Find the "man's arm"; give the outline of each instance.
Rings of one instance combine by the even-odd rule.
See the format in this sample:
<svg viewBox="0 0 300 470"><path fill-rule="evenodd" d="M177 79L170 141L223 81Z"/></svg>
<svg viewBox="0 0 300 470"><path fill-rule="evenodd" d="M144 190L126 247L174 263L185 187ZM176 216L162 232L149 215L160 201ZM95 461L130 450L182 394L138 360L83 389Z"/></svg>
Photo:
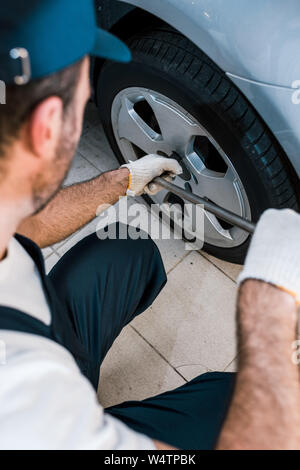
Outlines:
<svg viewBox="0 0 300 470"><path fill-rule="evenodd" d="M47 247L64 239L95 218L99 206L113 205L118 201L119 197L124 196L128 189L131 196L140 195L146 191L153 195L161 189L157 185L147 186L157 176L166 174L172 177L182 173L182 169L175 159L162 157L152 154L130 163L117 170L105 173L89 181L71 186L60 191L44 210L22 222L18 229L18 233L26 236L37 243L42 248Z"/></svg>
<svg viewBox="0 0 300 470"><path fill-rule="evenodd" d="M298 367L292 361L293 343L296 338L297 314L297 306L300 300L300 215L291 210L268 210L261 217L253 237L243 270L239 277L241 287L238 302L239 345L240 355L235 389L230 409L218 442L218 449L300 449L300 388Z"/></svg>
<svg viewBox="0 0 300 470"><path fill-rule="evenodd" d="M295 300L288 294L268 284L254 280L248 280L242 286L238 302L239 327L240 339L240 356L235 391L228 415L221 433L218 444L218 449L300 449L300 393L298 368L292 361L292 343L296 337L297 312Z"/></svg>
<svg viewBox="0 0 300 470"><path fill-rule="evenodd" d="M101 205L107 204L112 205L118 201L119 197L124 196L128 187L129 176L129 172L127 168L120 168L120 169L102 174L94 179L62 189L45 208L40 213L25 220L18 229L19 233L29 238L35 242L42 248L49 246L64 239L76 231L95 218L97 209Z"/></svg>

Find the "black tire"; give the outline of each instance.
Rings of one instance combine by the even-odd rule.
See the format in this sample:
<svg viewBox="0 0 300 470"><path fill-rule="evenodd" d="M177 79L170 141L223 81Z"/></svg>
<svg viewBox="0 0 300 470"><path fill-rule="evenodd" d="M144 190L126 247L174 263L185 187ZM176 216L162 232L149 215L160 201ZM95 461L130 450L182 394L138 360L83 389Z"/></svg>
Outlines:
<svg viewBox="0 0 300 470"><path fill-rule="evenodd" d="M237 88L211 60L186 38L169 28L159 28L131 38L128 43L133 53L133 61L129 64L106 63L102 69L98 81L96 95L101 117L107 137L120 162L124 162L114 135L111 123L111 109L114 98L122 89L130 87L140 87L149 88L163 94L178 103L199 121L216 140L230 158L245 188L251 208L252 220L257 221L261 213L268 208L292 208L298 210L298 203L284 153L274 137L252 106ZM219 258L236 263L243 263L249 242L249 237L242 245L232 248L222 248L205 244L204 250Z"/></svg>

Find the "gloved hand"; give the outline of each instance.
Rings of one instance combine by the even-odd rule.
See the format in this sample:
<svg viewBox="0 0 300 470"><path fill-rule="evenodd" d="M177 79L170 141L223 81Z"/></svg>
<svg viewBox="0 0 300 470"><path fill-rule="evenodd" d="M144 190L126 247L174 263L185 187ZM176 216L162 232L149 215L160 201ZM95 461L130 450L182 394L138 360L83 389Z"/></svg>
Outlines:
<svg viewBox="0 0 300 470"><path fill-rule="evenodd" d="M127 192L127 195L132 196L140 195L146 192L147 194L154 195L162 189L159 185L150 182L156 177L161 176L164 172L168 173L166 179L170 181L174 177L182 173L182 169L178 162L174 159L162 157L154 154L150 154L142 158L124 165L121 168L125 167L129 169L130 173L129 184Z"/></svg>
<svg viewBox="0 0 300 470"><path fill-rule="evenodd" d="M270 209L265 212L260 219L254 234L246 259L245 266L238 279L239 284L249 278L261 280L274 285L292 295L300 305L300 215L294 211L289 209L279 210Z"/></svg>

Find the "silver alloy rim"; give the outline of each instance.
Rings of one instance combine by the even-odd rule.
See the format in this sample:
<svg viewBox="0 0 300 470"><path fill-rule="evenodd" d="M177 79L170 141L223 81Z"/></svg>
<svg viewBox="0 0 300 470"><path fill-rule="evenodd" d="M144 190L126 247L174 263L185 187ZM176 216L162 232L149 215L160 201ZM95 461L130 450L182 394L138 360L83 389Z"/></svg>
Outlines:
<svg viewBox="0 0 300 470"><path fill-rule="evenodd" d="M124 89L116 95L112 105L112 126L117 143L126 162L136 160L142 154L158 153L169 157L174 150L182 157L189 178L176 177L174 184L191 191L196 195L203 196L225 208L251 220L251 212L249 202L243 185L235 169L227 155L213 138L196 119L174 101L159 93L145 88L133 87ZM211 245L226 248L232 248L240 245L248 238L248 234L240 229L223 223L213 215L205 212L205 242ZM219 171L209 168L203 158L202 153L196 150L195 142L199 140L205 144L205 148L209 148L221 158L225 168ZM170 195L165 189L152 198L157 205L167 202ZM154 125L150 124L138 108L142 103L153 113Z"/></svg>

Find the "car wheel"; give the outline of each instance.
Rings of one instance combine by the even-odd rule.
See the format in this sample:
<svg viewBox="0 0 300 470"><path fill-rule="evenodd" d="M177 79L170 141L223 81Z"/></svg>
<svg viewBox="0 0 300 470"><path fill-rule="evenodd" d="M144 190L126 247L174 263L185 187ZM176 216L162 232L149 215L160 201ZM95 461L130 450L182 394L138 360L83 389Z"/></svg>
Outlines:
<svg viewBox="0 0 300 470"><path fill-rule="evenodd" d="M250 104L235 86L215 64L187 39L171 29L156 29L131 38L128 43L133 53L133 61L127 65L109 62L104 65L99 76L96 93L100 114L107 137L120 162L136 159L153 152L169 157L174 150L181 156L185 172L174 183L200 196L204 196L221 206L253 221L257 221L261 213L268 208L298 208L295 192L285 161L285 156L272 134ZM243 263L249 242L249 235L242 230L222 221L209 213L205 213L205 241L204 250L219 258L236 263ZM151 198L154 203L181 202L173 195L164 190Z"/></svg>

